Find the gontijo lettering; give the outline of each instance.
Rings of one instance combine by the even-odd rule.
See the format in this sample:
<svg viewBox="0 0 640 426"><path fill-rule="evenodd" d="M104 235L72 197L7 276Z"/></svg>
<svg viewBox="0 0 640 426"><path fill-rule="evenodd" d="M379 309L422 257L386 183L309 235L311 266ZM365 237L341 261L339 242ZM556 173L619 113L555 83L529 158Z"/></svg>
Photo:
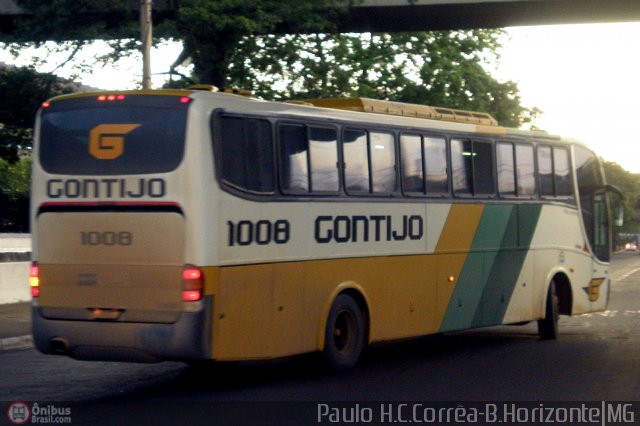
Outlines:
<svg viewBox="0 0 640 426"><path fill-rule="evenodd" d="M157 198L161 198L165 196L166 192L166 183L164 179L158 178L147 179L143 178L131 179L104 178L100 179L49 179L46 183L46 190L48 198L105 198L109 199L114 198L140 198L144 197Z"/></svg>
<svg viewBox="0 0 640 426"><path fill-rule="evenodd" d="M334 241L338 243L378 241L390 241L419 240L423 238L424 232L424 222L422 217L418 215L403 215L401 219L388 215L359 216L318 216L315 221L315 238L318 243L327 243Z"/></svg>

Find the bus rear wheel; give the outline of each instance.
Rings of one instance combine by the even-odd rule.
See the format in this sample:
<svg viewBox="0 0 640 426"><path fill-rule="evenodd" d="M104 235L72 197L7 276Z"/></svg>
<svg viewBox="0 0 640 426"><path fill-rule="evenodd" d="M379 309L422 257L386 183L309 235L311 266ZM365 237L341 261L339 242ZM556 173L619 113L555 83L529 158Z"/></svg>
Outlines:
<svg viewBox="0 0 640 426"><path fill-rule="evenodd" d="M538 320L538 329L540 337L545 340L556 339L558 332L559 306L559 299L556 290L555 282L553 280L549 287L546 300L545 317L544 319Z"/></svg>
<svg viewBox="0 0 640 426"><path fill-rule="evenodd" d="M345 294L340 294L334 301L329 313L326 325L324 354L330 366L337 371L342 371L352 368L357 362L365 346L365 319L360 307L353 298Z"/></svg>

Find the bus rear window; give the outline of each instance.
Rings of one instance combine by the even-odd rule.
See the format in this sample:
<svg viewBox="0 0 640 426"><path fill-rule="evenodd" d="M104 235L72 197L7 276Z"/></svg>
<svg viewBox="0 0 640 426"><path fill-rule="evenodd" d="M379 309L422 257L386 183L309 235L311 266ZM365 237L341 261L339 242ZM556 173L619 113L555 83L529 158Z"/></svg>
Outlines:
<svg viewBox="0 0 640 426"><path fill-rule="evenodd" d="M49 173L77 175L113 175L158 173L172 171L178 166L183 157L187 108L183 107L145 106L139 101L134 105L125 105L91 106L85 101L74 107L74 100L60 102L60 107L44 110L41 117L39 158L43 168Z"/></svg>

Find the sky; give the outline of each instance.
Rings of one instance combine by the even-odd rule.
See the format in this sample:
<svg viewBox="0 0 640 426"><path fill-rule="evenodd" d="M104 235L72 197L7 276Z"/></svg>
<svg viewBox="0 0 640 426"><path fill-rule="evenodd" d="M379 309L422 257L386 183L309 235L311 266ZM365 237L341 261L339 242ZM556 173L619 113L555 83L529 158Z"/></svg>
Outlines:
<svg viewBox="0 0 640 426"><path fill-rule="evenodd" d="M640 49L636 46L640 37L640 23L540 26L508 28L502 43L499 62L491 72L500 80L512 80L518 83L523 107L538 107L543 113L535 124L551 133L583 140L604 159L618 163L631 172L640 173L640 134L635 128L640 126L640 58ZM139 55L106 68L95 67L92 74L82 74L82 83L96 88L114 90L135 88L141 79L141 58ZM152 50L153 87L160 87L171 64L179 54L182 46L174 42L160 45ZM51 71L53 64L64 62L64 55L58 58L50 57L38 70L44 72ZM100 48L99 44L81 54L79 60L89 63ZM29 55L15 61L6 52L0 51L0 61L21 64ZM71 68L56 70L60 76L69 76Z"/></svg>
<svg viewBox="0 0 640 426"><path fill-rule="evenodd" d="M640 23L621 23L616 24L545 26L508 28L508 37L504 40L500 63L494 75L499 79L516 81L520 90L522 105L529 107L538 107L544 113L537 122L537 126L552 133L581 140L587 144L606 160L616 162L632 173L640 173L640 102L640 49L637 43L640 38Z"/></svg>

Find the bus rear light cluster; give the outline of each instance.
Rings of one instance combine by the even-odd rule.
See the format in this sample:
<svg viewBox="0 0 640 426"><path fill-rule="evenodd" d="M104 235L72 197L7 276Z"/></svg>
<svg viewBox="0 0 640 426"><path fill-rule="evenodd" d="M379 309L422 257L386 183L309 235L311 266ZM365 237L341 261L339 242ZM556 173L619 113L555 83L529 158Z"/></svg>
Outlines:
<svg viewBox="0 0 640 426"><path fill-rule="evenodd" d="M182 274L183 281L182 296L182 300L188 302L201 300L203 295L203 274L200 268L192 265L185 265Z"/></svg>
<svg viewBox="0 0 640 426"><path fill-rule="evenodd" d="M29 281L31 292L32 298L37 298L39 295L39 290L40 290L39 286L40 282L39 278L40 272L38 263L34 261L29 269Z"/></svg>

